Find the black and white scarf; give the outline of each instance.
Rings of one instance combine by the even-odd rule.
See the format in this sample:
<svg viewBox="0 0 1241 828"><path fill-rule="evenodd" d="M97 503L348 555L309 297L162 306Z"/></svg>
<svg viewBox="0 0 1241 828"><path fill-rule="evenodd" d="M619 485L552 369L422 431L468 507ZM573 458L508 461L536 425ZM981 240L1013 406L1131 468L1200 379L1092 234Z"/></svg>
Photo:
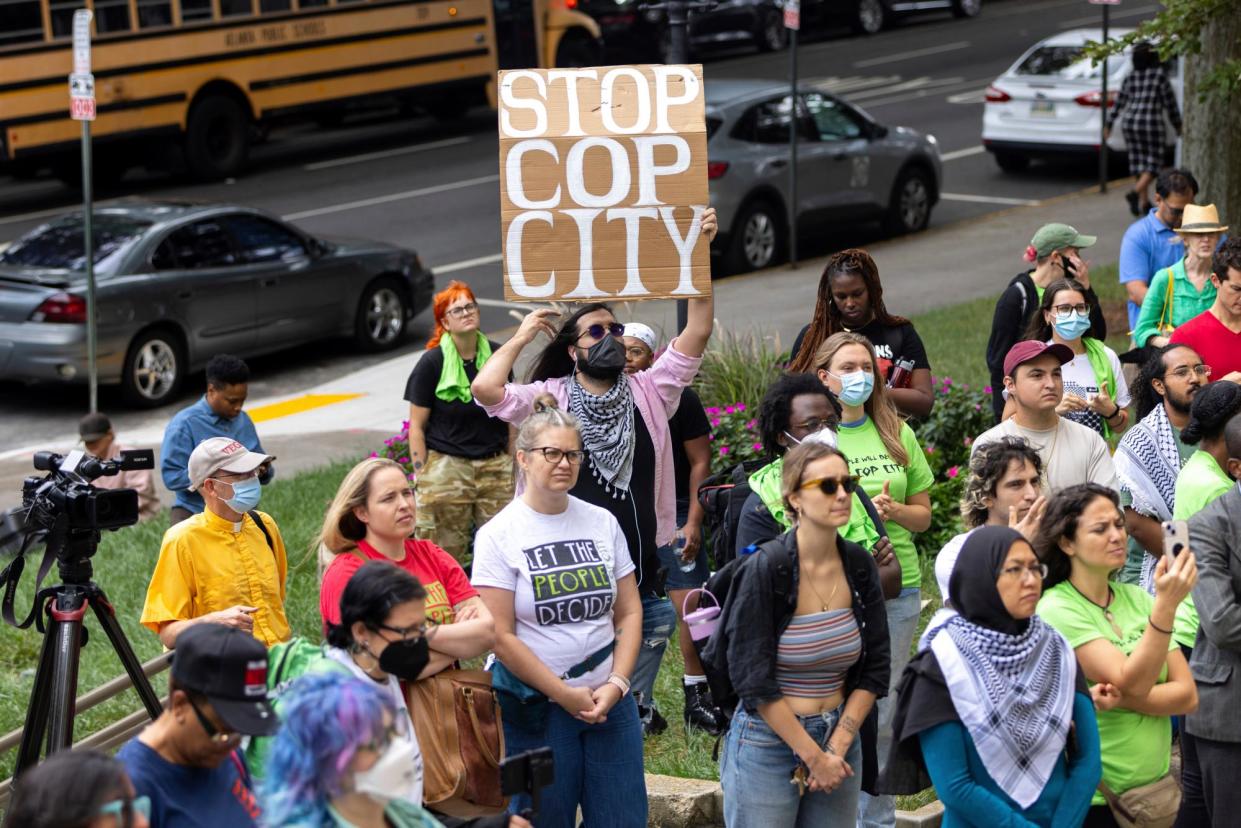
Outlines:
<svg viewBox="0 0 1241 828"><path fill-rule="evenodd" d="M612 388L600 396L588 391L579 383L575 374L569 377L569 410L580 422L583 444L588 456L591 473L614 498L624 499L628 494L632 474L635 448L634 399L627 375L621 373Z"/></svg>
<svg viewBox="0 0 1241 828"><path fill-rule="evenodd" d="M931 636L930 647L941 668L952 702L986 769L996 784L1024 810L1039 798L1064 747L1072 717L1076 669L1071 648L1061 635L1035 615L1024 632L1014 636L979 625L954 614Z"/></svg>
<svg viewBox="0 0 1241 828"><path fill-rule="evenodd" d="M1172 520L1176 480L1182 464L1174 432L1163 404L1154 407L1150 413L1126 432L1119 444L1114 456L1115 469L1122 489L1131 495L1133 509L1140 514L1162 521ZM1154 593L1153 572L1157 556L1145 555L1140 584L1150 593Z"/></svg>

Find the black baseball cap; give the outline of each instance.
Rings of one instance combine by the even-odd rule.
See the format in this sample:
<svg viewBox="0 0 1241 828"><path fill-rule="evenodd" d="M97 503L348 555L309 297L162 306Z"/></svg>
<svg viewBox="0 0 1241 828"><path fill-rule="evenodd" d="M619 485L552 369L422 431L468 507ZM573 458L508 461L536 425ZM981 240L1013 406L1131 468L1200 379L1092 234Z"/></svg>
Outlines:
<svg viewBox="0 0 1241 828"><path fill-rule="evenodd" d="M263 644L246 632L219 624L204 622L189 627L178 635L172 663L172 678L178 687L200 693L206 697L225 725L237 733L253 736L273 735L279 727L279 720L267 697L267 651Z"/></svg>

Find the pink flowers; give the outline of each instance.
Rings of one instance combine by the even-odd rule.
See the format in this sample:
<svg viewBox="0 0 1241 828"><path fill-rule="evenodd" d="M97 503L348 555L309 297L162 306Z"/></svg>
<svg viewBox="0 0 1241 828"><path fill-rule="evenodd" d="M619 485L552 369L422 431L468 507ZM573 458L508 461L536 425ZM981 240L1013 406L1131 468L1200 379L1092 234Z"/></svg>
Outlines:
<svg viewBox="0 0 1241 828"><path fill-rule="evenodd" d="M968 448L972 445L974 441L972 437L966 436L963 441L963 445Z"/></svg>
<svg viewBox="0 0 1241 828"><path fill-rule="evenodd" d="M719 447L719 455L722 457L728 455L730 451L730 447L726 445Z"/></svg>
<svg viewBox="0 0 1241 828"><path fill-rule="evenodd" d="M953 466L946 470L946 474L949 479L955 479L959 475L960 471L959 466Z"/></svg>
<svg viewBox="0 0 1241 828"><path fill-rule="evenodd" d="M757 442L752 445L753 451L758 452L762 452L763 448L762 443Z"/></svg>

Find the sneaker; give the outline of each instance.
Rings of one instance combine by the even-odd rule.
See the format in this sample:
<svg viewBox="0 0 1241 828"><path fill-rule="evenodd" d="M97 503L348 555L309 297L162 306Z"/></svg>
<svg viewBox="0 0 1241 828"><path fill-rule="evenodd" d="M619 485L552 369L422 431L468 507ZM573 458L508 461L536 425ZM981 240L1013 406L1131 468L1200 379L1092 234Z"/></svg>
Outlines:
<svg viewBox="0 0 1241 828"><path fill-rule="evenodd" d="M684 720L687 730L694 728L701 730L712 736L719 736L724 728L724 718L714 705L708 685L703 683L690 686L682 684L685 695Z"/></svg>

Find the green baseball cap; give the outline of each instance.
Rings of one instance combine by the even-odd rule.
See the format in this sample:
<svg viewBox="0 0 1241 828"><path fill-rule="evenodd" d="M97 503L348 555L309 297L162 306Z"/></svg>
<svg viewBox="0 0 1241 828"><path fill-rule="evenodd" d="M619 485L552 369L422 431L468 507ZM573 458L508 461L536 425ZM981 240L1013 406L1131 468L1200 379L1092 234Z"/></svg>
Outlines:
<svg viewBox="0 0 1241 828"><path fill-rule="evenodd" d="M1092 235L1084 235L1078 232L1074 227L1061 223L1050 223L1041 227L1033 236L1030 245L1034 250L1038 258L1046 257L1053 251L1071 247L1080 249L1089 247L1095 244L1097 237Z"/></svg>

